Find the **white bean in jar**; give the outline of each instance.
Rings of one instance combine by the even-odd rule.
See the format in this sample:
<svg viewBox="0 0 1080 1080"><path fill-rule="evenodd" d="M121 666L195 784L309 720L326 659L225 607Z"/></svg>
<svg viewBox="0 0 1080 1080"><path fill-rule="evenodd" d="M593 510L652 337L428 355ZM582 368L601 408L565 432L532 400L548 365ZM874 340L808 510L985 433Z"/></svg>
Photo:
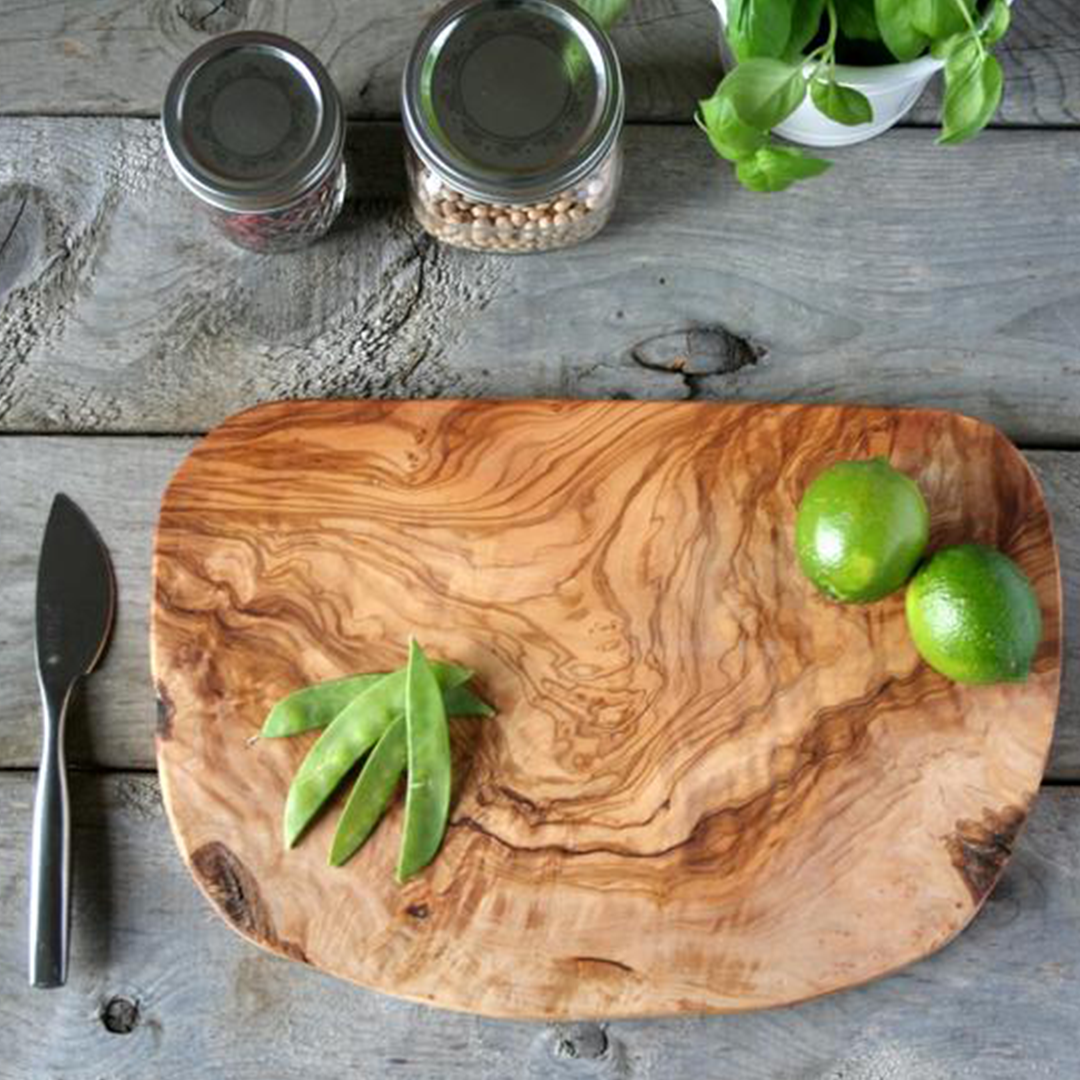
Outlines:
<svg viewBox="0 0 1080 1080"><path fill-rule="evenodd" d="M621 166L621 150L618 143L607 160L588 178L543 200L530 203L495 203L468 196L443 181L410 150L408 154L411 202L417 220L428 233L446 243L472 250L502 253L519 253L554 250L578 244L596 235L607 222L614 207Z"/></svg>
<svg viewBox="0 0 1080 1080"><path fill-rule="evenodd" d="M573 246L595 235L610 218L620 183L624 90L615 48L600 26L573 0L452 0L437 12L419 37L408 62L402 86L402 111L406 134L410 199L419 224L441 241L464 248L505 253L541 252Z"/></svg>

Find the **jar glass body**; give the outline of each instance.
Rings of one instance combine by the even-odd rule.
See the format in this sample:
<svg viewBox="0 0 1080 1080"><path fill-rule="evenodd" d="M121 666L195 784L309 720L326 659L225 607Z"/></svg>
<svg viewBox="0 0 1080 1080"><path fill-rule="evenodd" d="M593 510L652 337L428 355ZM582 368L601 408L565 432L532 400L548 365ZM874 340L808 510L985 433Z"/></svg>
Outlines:
<svg viewBox="0 0 1080 1080"><path fill-rule="evenodd" d="M162 108L161 129L165 153L180 182L193 194L210 220L227 238L242 247L261 252L288 251L308 244L328 231L343 204L346 182L344 159L345 124L340 97L326 70L316 57L290 38L262 31L239 31L209 39L183 59L169 83Z"/></svg>
<svg viewBox="0 0 1080 1080"><path fill-rule="evenodd" d="M342 209L346 188L346 165L340 153L322 179L301 196L282 207L259 211L247 211L222 208L201 200L200 204L218 230L235 244L256 252L275 253L299 249L318 239L328 231Z"/></svg>
<svg viewBox="0 0 1080 1080"><path fill-rule="evenodd" d="M410 202L417 221L433 237L448 244L472 250L516 254L553 250L574 246L596 235L609 220L618 196L623 168L621 134L600 163L584 178L544 198L530 202L507 202L498 197L486 198L462 193L419 156L410 142L406 154Z"/></svg>

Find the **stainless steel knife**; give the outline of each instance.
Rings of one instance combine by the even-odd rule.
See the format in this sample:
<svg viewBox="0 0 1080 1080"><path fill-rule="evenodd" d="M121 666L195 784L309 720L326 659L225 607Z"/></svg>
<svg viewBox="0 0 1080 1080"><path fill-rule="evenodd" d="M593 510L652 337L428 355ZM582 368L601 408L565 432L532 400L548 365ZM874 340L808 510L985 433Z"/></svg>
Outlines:
<svg viewBox="0 0 1080 1080"><path fill-rule="evenodd" d="M34 807L30 880L29 977L33 987L57 987L66 982L70 912L69 875L70 870L69 811L64 748L64 718L78 680L92 671L105 649L115 614L115 582L109 554L89 519L71 499L61 493L55 497L47 523L39 561L36 600L36 659L44 716L44 731Z"/></svg>

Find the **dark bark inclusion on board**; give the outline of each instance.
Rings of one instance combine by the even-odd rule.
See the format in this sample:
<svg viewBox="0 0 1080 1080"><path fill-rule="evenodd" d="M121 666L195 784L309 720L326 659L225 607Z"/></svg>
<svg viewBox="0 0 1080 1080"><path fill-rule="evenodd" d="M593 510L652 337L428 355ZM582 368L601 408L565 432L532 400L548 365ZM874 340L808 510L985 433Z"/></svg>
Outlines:
<svg viewBox="0 0 1080 1080"><path fill-rule="evenodd" d="M308 959L302 948L295 943L279 938L263 902L256 879L230 849L222 842L212 841L198 848L191 856L191 868L206 892L223 915L240 933L292 958L307 963Z"/></svg>
<svg viewBox="0 0 1080 1080"><path fill-rule="evenodd" d="M155 727L156 735L159 741L168 741L172 734L172 726L175 715L175 706L163 683L159 680L155 685L157 713Z"/></svg>
<svg viewBox="0 0 1080 1080"><path fill-rule="evenodd" d="M953 865L960 873L976 905L980 904L992 888L1011 854L1019 831L1025 819L1025 812L1017 806L1008 806L997 812L985 808L981 822L968 819L957 822L957 831L945 842Z"/></svg>

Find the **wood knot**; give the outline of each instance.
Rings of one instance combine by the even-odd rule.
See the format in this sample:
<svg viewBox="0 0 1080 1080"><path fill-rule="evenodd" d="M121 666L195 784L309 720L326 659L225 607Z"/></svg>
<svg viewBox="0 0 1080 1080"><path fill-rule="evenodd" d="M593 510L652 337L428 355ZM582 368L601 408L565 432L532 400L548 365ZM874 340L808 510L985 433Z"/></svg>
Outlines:
<svg viewBox="0 0 1080 1080"><path fill-rule="evenodd" d="M214 35L234 30L243 25L247 19L249 4L248 0L181 0L176 10L180 19L195 31Z"/></svg>
<svg viewBox="0 0 1080 1080"><path fill-rule="evenodd" d="M555 1056L559 1058L594 1061L605 1057L609 1049L608 1039L603 1027L594 1023L581 1023L569 1025L561 1025L557 1028L553 1051Z"/></svg>
<svg viewBox="0 0 1080 1080"><path fill-rule="evenodd" d="M25 185L6 185L0 188L0 299L10 292L28 276L42 242L46 223L38 204L40 192Z"/></svg>
<svg viewBox="0 0 1080 1080"><path fill-rule="evenodd" d="M1012 851L1016 838L1025 818L1024 810L1010 805L997 813L989 808L983 810L982 821L958 820L956 832L945 841L953 866L958 870L976 905L980 904L994 885Z"/></svg>
<svg viewBox="0 0 1080 1080"><path fill-rule="evenodd" d="M139 1005L137 1001L121 996L114 996L103 1005L100 1012L100 1020L105 1029L112 1034L125 1035L130 1034L139 1023Z"/></svg>
<svg viewBox="0 0 1080 1080"><path fill-rule="evenodd" d="M749 366L755 366L766 354L766 350L749 339L735 334L720 326L687 329L660 334L642 341L632 348L631 354L635 362L650 369L679 375L685 377L731 374Z"/></svg>

